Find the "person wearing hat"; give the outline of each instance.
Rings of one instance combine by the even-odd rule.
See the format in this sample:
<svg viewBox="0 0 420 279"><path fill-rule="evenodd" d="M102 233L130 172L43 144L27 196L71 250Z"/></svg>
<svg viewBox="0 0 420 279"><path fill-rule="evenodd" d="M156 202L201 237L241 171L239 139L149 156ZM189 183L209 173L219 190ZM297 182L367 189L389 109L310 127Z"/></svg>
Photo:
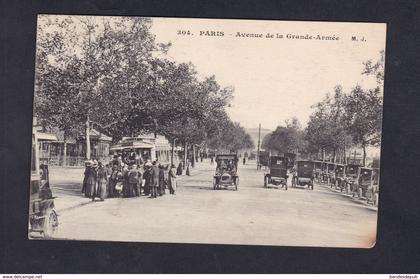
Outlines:
<svg viewBox="0 0 420 279"><path fill-rule="evenodd" d="M101 201L104 201L105 198L107 193L106 188L108 179L107 172L106 168L103 166L102 162L98 162L97 175L97 190L94 197L92 198L94 201L95 197L99 197Z"/></svg>
<svg viewBox="0 0 420 279"><path fill-rule="evenodd" d="M151 196L152 198L156 198L157 196L157 191L159 183L159 175L160 171L157 165L157 161L153 161L151 169Z"/></svg>
<svg viewBox="0 0 420 279"><path fill-rule="evenodd" d="M165 194L165 177L164 166L160 164L159 163L158 169L159 167L159 180L158 191L158 195L161 196Z"/></svg>
<svg viewBox="0 0 420 279"><path fill-rule="evenodd" d="M151 166L152 166L150 162L147 162L144 166L144 171L143 175L144 183L144 193L147 197L149 195L151 191L152 177L152 173Z"/></svg>
<svg viewBox="0 0 420 279"><path fill-rule="evenodd" d="M88 175L88 168L90 168L91 164L91 162L89 161L85 161L85 166L84 177L82 187L82 191L81 189L82 194L84 194L86 190L86 186Z"/></svg>
<svg viewBox="0 0 420 279"><path fill-rule="evenodd" d="M86 177L85 196L89 198L90 198L94 197L96 185L97 175L95 167L96 167L92 161L90 161L87 166L87 168L85 172L86 173Z"/></svg>
<svg viewBox="0 0 420 279"><path fill-rule="evenodd" d="M139 188L139 184L141 177L140 173L137 168L137 164L136 166L135 164L131 166L129 171L128 174L128 180L130 193L127 193L131 196L140 196Z"/></svg>
<svg viewBox="0 0 420 279"><path fill-rule="evenodd" d="M176 165L172 164L169 170L168 175L168 186L170 194L175 194L176 189L177 187L175 171L175 166Z"/></svg>

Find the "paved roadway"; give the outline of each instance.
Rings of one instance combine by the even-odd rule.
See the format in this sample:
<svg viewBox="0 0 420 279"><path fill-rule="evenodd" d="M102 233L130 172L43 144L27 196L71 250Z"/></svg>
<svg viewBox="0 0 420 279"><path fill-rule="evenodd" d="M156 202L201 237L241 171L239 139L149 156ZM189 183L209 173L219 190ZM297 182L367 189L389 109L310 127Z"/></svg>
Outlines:
<svg viewBox="0 0 420 279"><path fill-rule="evenodd" d="M175 196L169 194L155 199L146 198L108 199L103 202L90 202L78 193L67 197L73 200L82 200L86 203L61 212L58 207L60 224L56 237L66 239L120 241L207 243L265 245L350 247L372 247L375 243L377 211L368 206L356 202L347 197L335 192L323 185L315 185L313 192L307 188L269 189L263 187L263 170L257 170L253 163L239 166L240 184L238 191L231 189L214 191L211 184L215 166L210 166L209 162L204 162L195 168L190 177L183 176L178 182L179 187ZM75 179L80 182L82 179L69 174L61 175L56 173L52 175L52 183L58 185L55 191L58 196L64 193L64 188L73 189L80 189L80 185L74 184ZM51 171L60 172L64 170L56 169ZM63 195L62 204L67 199Z"/></svg>

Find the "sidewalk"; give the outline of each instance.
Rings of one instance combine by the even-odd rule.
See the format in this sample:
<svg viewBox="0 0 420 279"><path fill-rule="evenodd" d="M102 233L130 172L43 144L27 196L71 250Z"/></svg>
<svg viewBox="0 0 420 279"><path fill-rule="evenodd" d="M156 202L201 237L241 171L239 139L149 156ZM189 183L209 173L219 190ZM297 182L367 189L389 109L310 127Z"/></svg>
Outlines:
<svg viewBox="0 0 420 279"><path fill-rule="evenodd" d="M366 206L366 208L368 208L375 211L379 211L378 210L377 204L376 206L367 202L366 198L352 197L354 196L350 193L342 192L334 186L331 189L331 186L326 184L317 183L318 186L321 186L331 191L342 195L349 199L353 202Z"/></svg>
<svg viewBox="0 0 420 279"><path fill-rule="evenodd" d="M58 214L62 213L87 204L92 203L91 199L85 197L81 192L84 169L71 167L67 168L63 167L57 167L50 172L52 189L53 194L56 198L54 202ZM190 167L190 176L185 175L186 169L183 172L183 176L177 176L177 181L181 182L182 181L206 171L215 168L215 165L210 165L210 162L205 161L196 163L194 168Z"/></svg>

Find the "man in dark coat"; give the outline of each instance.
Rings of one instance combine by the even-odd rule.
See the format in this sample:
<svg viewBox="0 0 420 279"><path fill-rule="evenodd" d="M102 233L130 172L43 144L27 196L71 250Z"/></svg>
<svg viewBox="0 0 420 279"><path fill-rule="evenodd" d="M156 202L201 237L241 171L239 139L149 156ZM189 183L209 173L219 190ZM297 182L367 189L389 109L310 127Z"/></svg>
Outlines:
<svg viewBox="0 0 420 279"><path fill-rule="evenodd" d="M182 175L183 169L182 162L180 162L177 168L176 176L177 175Z"/></svg>
<svg viewBox="0 0 420 279"><path fill-rule="evenodd" d="M161 196L165 194L165 175L164 168L163 166L159 164L159 182L158 191L158 195Z"/></svg>
<svg viewBox="0 0 420 279"><path fill-rule="evenodd" d="M150 162L147 162L144 167L144 169L143 178L145 183L144 184L144 192L145 196L148 196L150 193L152 181L151 164Z"/></svg>
<svg viewBox="0 0 420 279"><path fill-rule="evenodd" d="M151 196L152 198L156 198L157 196L157 190L159 183L159 175L160 171L157 165L156 161L153 161L151 171L151 178L152 176L151 183Z"/></svg>
<svg viewBox="0 0 420 279"><path fill-rule="evenodd" d="M136 196L140 196L139 190L140 174L138 170L136 165L132 165L130 168L128 175L128 183L130 184L129 189L132 191L134 191L134 195ZM133 194L133 192L132 192L128 194L130 194L131 197Z"/></svg>

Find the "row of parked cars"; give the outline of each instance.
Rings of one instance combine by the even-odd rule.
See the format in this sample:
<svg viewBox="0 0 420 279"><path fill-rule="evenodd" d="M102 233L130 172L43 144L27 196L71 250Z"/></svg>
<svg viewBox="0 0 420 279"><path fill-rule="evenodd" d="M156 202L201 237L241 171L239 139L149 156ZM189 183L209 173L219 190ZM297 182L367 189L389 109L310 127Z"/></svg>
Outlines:
<svg viewBox="0 0 420 279"><path fill-rule="evenodd" d="M342 192L352 193L353 197L362 198L376 205L377 204L379 187L379 169L366 167L355 164L341 164L329 162L306 160L291 161L288 157L278 156L270 156L268 160L264 177L264 186L268 187L270 184L283 187L287 191L287 179L291 178L292 187L302 186L306 186L313 191L315 182L326 184L332 188L334 187Z"/></svg>

